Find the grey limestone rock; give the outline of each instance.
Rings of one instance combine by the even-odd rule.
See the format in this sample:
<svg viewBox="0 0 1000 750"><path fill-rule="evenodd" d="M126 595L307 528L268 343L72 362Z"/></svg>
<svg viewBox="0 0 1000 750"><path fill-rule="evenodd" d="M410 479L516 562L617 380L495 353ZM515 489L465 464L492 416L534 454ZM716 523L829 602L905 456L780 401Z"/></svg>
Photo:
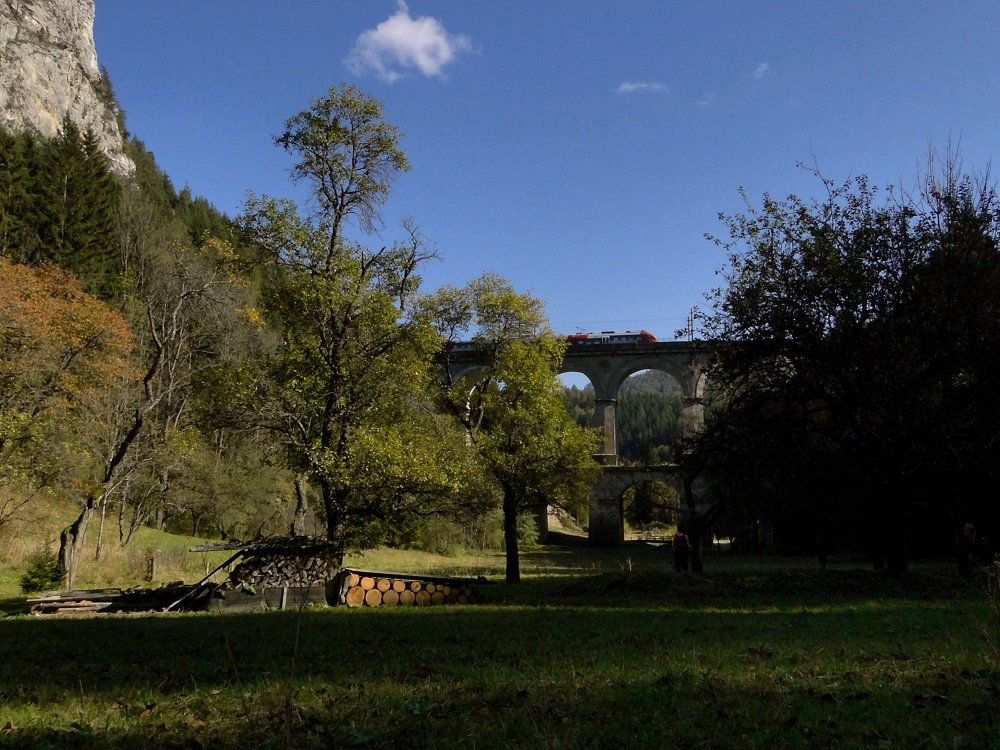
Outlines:
<svg viewBox="0 0 1000 750"><path fill-rule="evenodd" d="M119 127L115 109L103 83L95 46L93 31L95 12L95 0L0 0L0 125L13 132L31 131L47 138L56 137L67 115L83 131L91 130L111 160L113 170L121 175L131 174L135 167L123 152L123 135Z"/></svg>

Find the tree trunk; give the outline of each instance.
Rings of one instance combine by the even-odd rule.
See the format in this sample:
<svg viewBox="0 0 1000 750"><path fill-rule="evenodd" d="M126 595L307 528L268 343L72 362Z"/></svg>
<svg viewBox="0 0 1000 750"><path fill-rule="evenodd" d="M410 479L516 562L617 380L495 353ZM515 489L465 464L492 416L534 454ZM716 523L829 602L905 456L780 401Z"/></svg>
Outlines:
<svg viewBox="0 0 1000 750"><path fill-rule="evenodd" d="M694 573L703 573L704 565L703 553L704 549L704 539L705 535L704 530L698 520L691 521L691 530L688 534L690 547L690 559L691 571Z"/></svg>
<svg viewBox="0 0 1000 750"><path fill-rule="evenodd" d="M893 503L889 510L889 516L886 530L887 534L888 572L894 578L903 577L908 571L908 557L906 541L906 535L905 512L900 503Z"/></svg>
<svg viewBox="0 0 1000 750"><path fill-rule="evenodd" d="M892 577L899 577L908 573L908 557L906 541L906 529L904 508L901 503L892 501L883 497L879 508L875 513L873 520L872 558L874 571L887 570Z"/></svg>
<svg viewBox="0 0 1000 750"><path fill-rule="evenodd" d="M306 534L306 519L308 511L307 482L307 478L305 474L301 474L296 477L294 484L296 496L296 506L293 515L290 531L290 536L302 536Z"/></svg>
<svg viewBox="0 0 1000 750"><path fill-rule="evenodd" d="M68 589L72 588L75 580L79 561L85 540L86 532L95 508L95 500L92 496L88 496L85 506L75 521L68 527L63 530L60 536L60 547L58 557L58 564L63 576L64 586Z"/></svg>
<svg viewBox="0 0 1000 750"><path fill-rule="evenodd" d="M703 572L704 561L703 556L703 541L706 530L704 520L698 513L693 488L693 480L689 477L685 477L683 484L684 496L688 516L687 531L690 548L690 562L692 572L698 573Z"/></svg>
<svg viewBox="0 0 1000 750"><path fill-rule="evenodd" d="M520 583L519 547L518 532L518 507L517 498L511 488L505 485L503 489L503 519L506 560L506 583Z"/></svg>
<svg viewBox="0 0 1000 750"><path fill-rule="evenodd" d="M103 549L103 542L107 505L107 496L103 494L100 503L100 517L98 535L95 550L95 560L100 560Z"/></svg>

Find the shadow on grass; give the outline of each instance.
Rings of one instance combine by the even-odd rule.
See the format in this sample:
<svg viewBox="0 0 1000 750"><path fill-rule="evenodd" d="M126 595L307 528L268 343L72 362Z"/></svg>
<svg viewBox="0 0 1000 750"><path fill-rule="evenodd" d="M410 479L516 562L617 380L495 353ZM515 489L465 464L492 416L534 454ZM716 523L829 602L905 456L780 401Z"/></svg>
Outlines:
<svg viewBox="0 0 1000 750"><path fill-rule="evenodd" d="M976 600L908 597L877 601L841 596L838 603L815 609L790 603L766 608L729 599L732 609L673 606L608 608L599 604L541 603L395 609L341 609L245 614L10 619L0 622L0 701L9 722L0 728L0 747L477 747L893 747L995 747L1000 730L1000 679L985 668L974 622Z"/></svg>
<svg viewBox="0 0 1000 750"><path fill-rule="evenodd" d="M703 748L758 747L781 748L964 747L995 748L998 726L995 706L981 699L982 691L996 690L996 681L974 676L943 679L928 685L908 680L870 685L730 687L708 675L693 676L666 670L657 676L565 686L546 682L485 683L445 697L426 683L404 693L388 694L377 687L368 694L355 684L347 690L324 686L300 688L291 705L275 693L231 716L218 715L211 703L203 703L183 722L164 720L159 706L135 709L130 728L79 725L65 729L43 728L0 734L0 746L12 747L134 748L138 747L229 748L293 747L298 748L433 748L474 747L482 750L516 748Z"/></svg>
<svg viewBox="0 0 1000 750"><path fill-rule="evenodd" d="M638 634L655 645L703 648L700 634L723 633L727 640L766 639L777 620L786 624L777 634L786 645L825 632L902 639L906 634L885 627L915 627L918 634L934 627L953 633L970 626L964 616L986 607L976 586L956 576L933 574L912 575L901 582L870 572L788 571L780 573L737 573L709 575L635 573L533 578L519 585L483 586L476 605L418 608L307 609L300 612L167 614L23 617L0 619L0 695L11 700L10 685L29 693L71 690L91 694L145 686L165 690L191 685L225 685L238 678L268 679L286 674L295 636L299 631L297 670L342 679L391 650L388 664L401 656L437 654L445 661L513 656L522 647L536 652L535 663L571 657L589 658L618 639L633 640ZM571 645L558 646L564 636Z"/></svg>

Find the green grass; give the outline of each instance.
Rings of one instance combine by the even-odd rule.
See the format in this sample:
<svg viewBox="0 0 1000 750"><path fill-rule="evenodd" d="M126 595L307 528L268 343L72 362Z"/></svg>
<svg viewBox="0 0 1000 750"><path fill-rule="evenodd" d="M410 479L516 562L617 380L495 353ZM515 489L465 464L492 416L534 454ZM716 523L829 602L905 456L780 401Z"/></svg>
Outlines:
<svg viewBox="0 0 1000 750"><path fill-rule="evenodd" d="M637 545L613 551L564 546L525 554L525 583L482 586L478 604L420 609L313 609L297 612L60 618L10 617L0 620L0 747L228 747L697 748L1000 748L1000 672L994 671L981 629L988 610L979 585L959 579L950 565L918 564L904 581L895 581L843 559L824 572L807 560L713 557L702 576L670 574L665 551ZM497 556L449 558L381 550L352 563L360 567L447 572L470 574L503 569Z"/></svg>

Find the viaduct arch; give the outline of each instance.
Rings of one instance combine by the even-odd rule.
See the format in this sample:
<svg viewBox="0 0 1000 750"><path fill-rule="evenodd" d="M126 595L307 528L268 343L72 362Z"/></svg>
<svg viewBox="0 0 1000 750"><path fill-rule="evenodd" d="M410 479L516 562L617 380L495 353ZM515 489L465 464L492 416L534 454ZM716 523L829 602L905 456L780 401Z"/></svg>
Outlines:
<svg viewBox="0 0 1000 750"><path fill-rule="evenodd" d="M677 471L670 467L631 468L618 466L617 430L618 391L629 375L649 369L665 371L679 383L683 401L681 416L682 433L685 438L697 434L704 426L703 398L706 376L712 353L710 346L703 342L654 342L612 343L605 342L598 344L581 343L569 345L559 373L579 372L589 379L595 391L595 410L592 426L600 429L603 436L602 449L596 457L605 467L591 494L589 536L591 543L606 546L621 545L624 541L622 495L629 486L645 481L664 481L677 487ZM484 366L474 346L451 352L450 373L455 380L474 374ZM547 517L542 509L539 513L539 528L547 534Z"/></svg>

